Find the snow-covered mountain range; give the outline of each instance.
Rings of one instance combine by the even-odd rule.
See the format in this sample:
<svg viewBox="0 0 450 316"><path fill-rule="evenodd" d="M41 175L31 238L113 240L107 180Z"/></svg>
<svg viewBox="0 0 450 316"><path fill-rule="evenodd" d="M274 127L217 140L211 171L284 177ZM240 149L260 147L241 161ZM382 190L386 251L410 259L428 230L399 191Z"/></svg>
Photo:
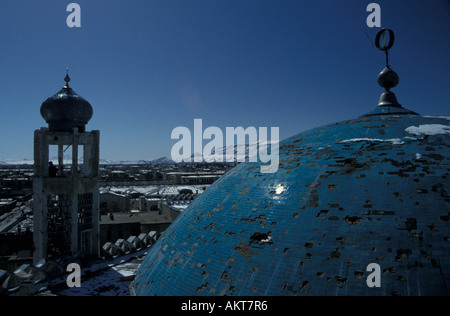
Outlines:
<svg viewBox="0 0 450 316"><path fill-rule="evenodd" d="M155 164L153 165L162 164L175 164L172 160L166 157L163 157L152 160L118 160L100 159L100 164ZM26 158L22 159L10 159L0 158L0 165L34 165L34 160ZM69 165L73 163L71 157L66 157L65 155L64 164ZM57 157L51 157L50 160L57 164L58 162ZM83 159L79 159L79 163L81 163Z"/></svg>
<svg viewBox="0 0 450 316"><path fill-rule="evenodd" d="M195 153L190 156L190 162L199 162L201 156L203 162L211 162L218 161L217 156L222 156L222 162L237 162L238 155L241 151L245 153L245 161L248 161L251 156L258 154L258 149L261 150L261 146L268 143L266 142L260 142L260 143L241 145L232 145L219 148L210 154L203 155L200 153ZM167 157L162 157L152 160L120 160L100 159L100 164L122 164L126 165L130 164L149 165L161 165L176 164L173 160ZM9 159L0 157L0 165L34 165L34 160L29 158L19 159ZM64 164L70 165L72 163L72 159L71 155L67 154L64 157ZM57 156L53 156L49 159L55 163L59 162ZM83 159L79 159L79 163L81 163Z"/></svg>

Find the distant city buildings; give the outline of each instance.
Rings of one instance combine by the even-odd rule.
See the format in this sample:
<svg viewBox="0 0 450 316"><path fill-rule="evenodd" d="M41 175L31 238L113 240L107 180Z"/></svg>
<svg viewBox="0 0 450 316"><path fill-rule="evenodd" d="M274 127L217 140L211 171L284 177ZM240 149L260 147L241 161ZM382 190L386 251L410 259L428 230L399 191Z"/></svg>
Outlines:
<svg viewBox="0 0 450 316"><path fill-rule="evenodd" d="M32 179L33 171L31 166L16 166L7 165L3 166L0 166L0 200L12 199L15 200L20 199L22 200L27 197L31 197L33 184ZM0 207L0 209L0 215L2 212Z"/></svg>
<svg viewBox="0 0 450 316"><path fill-rule="evenodd" d="M151 246L161 233L200 195L216 180L234 166L234 164L105 164L99 166L99 234L100 256L106 259L124 255L128 252ZM7 294L12 291L18 291L21 278L13 276L15 271L23 276L23 271L35 271L32 256L34 248L33 237L33 206L32 191L34 170L32 165L2 165L0 169L0 275L0 287L5 286L1 291ZM63 170L67 174L71 168L71 164L64 164ZM13 281L3 283L8 278Z"/></svg>

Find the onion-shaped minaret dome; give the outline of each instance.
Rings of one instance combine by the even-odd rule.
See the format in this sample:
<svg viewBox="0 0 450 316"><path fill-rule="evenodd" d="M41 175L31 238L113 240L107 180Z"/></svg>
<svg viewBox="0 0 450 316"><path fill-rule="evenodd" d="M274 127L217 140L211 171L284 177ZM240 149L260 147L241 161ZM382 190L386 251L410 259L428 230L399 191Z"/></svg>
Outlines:
<svg viewBox="0 0 450 316"><path fill-rule="evenodd" d="M67 72L64 79L66 83L62 89L51 97L46 100L42 103L40 111L43 118L48 123L50 132L73 132L73 128L78 128L79 132L85 132L85 126L93 116L93 109L90 103L78 94L69 86L70 78Z"/></svg>

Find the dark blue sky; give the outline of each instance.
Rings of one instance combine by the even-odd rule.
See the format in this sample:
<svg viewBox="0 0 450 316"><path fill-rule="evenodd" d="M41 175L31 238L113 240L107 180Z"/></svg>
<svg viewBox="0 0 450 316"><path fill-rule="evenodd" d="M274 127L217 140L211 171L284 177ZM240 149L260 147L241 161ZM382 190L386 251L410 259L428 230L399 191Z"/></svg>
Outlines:
<svg viewBox="0 0 450 316"><path fill-rule="evenodd" d="M75 0L81 7L81 28L69 28L66 24L68 1L5 0L0 2L0 158L20 159L33 157L33 130L47 125L38 112L42 102L62 87L67 65L72 79L71 87L93 105L94 115L86 128L101 130L101 158L117 160L152 159L169 155L176 141L171 139L171 131L178 126L185 126L193 130L194 117L203 119L203 127L278 127L282 139L321 125L357 117L370 111L376 106L382 90L376 82L377 75L384 67L384 54L372 46L367 36L373 41L378 29L366 26L366 6L373 1L349 0L306 1L294 0L129 0ZM381 7L381 26L395 30L396 41L390 55L390 64L400 77L400 84L393 89L402 105L423 115L450 116L450 0L415 1L407 0L376 1Z"/></svg>

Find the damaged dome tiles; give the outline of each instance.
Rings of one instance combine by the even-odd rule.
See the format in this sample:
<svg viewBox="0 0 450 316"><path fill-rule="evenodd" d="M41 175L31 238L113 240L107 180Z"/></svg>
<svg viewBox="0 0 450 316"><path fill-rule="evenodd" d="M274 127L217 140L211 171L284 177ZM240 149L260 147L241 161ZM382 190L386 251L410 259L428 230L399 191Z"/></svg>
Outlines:
<svg viewBox="0 0 450 316"><path fill-rule="evenodd" d="M429 132L424 127L421 134L411 127L430 126L449 126L450 121L446 118L411 115L377 115L331 124L296 135L280 143L280 164L278 172L271 174L260 174L258 163L242 163L218 180L183 212L153 247L143 263L134 281L133 289L137 295L407 295L449 294L450 274L450 181L450 136L446 127ZM369 288L366 283L366 266L377 262L381 268L381 288Z"/></svg>

